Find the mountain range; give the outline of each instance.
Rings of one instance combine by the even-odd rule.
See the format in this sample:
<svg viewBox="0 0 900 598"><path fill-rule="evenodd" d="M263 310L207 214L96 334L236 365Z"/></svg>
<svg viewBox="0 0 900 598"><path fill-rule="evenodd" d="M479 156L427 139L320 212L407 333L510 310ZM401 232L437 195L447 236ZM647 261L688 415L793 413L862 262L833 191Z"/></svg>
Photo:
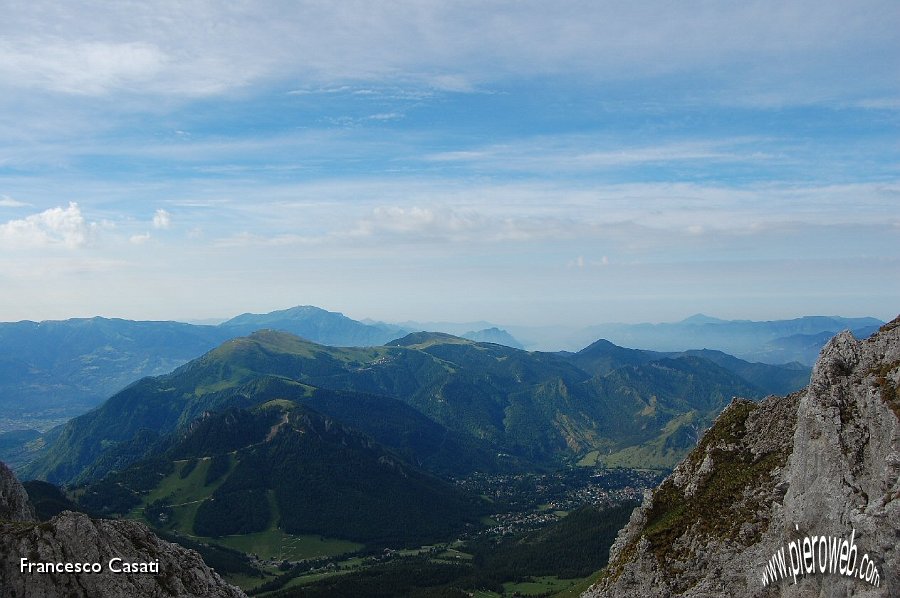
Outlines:
<svg viewBox="0 0 900 598"><path fill-rule="evenodd" d="M755 366L733 358L721 359L725 367L699 355L646 354L600 341L577 354L530 352L439 333L413 333L379 347L339 348L316 344L284 332L265 330L228 341L171 373L142 379L119 392L98 408L69 422L50 440L47 452L21 469L23 476L66 485L80 508L105 517L139 517L163 531L207 543L238 537L325 537L357 547L413 546L442 541L478 527L489 508L485 498L462 491L451 480L482 472L538 471L590 458L594 462L656 459L660 467L680 458L733 395L761 397L768 392L726 368Z"/></svg>
<svg viewBox="0 0 900 598"><path fill-rule="evenodd" d="M76 322L107 340L106 358L84 362L110 365L117 346L128 348L132 359L138 346L160 347L186 333L199 345L221 335L226 339L170 372L141 378L125 386L96 408L35 438L35 432L9 432L0 437L0 449L19 455L22 479L43 480L66 486L65 496L43 482L27 481L40 507L53 513L76 507L96 515L144 519L160 532L200 544L264 537L268 543L319 538L335 551L442 542L479 528L485 515L499 507L492 497L466 491L454 481L486 474L516 475L577 466L651 467L668 470L689 454L742 427L738 421L725 433L716 430L747 413L767 413L768 427L757 423L757 437L790 435L797 392L809 381L810 369L798 363L772 364L748 362L718 350L661 351L630 349L601 338L576 352L539 352L437 332L414 332L360 323L314 308L297 308L260 316L244 315L214 327L101 320ZM306 334L337 340L341 334L400 336L369 346L330 346L278 329L303 324ZM649 517L667 520L682 499L665 493ZM721 489L754 474L759 467L751 460L714 486ZM56 331L61 345L99 356L86 335L67 340ZM895 388L890 367L875 377L875 386ZM486 328L484 337L507 341L504 330ZM847 364L875 361L853 357L860 350L848 349ZM615 551L610 571L626 566ZM32 347L22 360L42 356ZM793 393L781 403L772 395ZM256 569L242 556L241 568Z"/></svg>
<svg viewBox="0 0 900 598"><path fill-rule="evenodd" d="M682 351L702 348L719 350L747 360L776 364L796 361L810 367L814 363L822 346L833 336L844 330L849 330L859 338L866 338L885 322L874 318L847 318L836 316L806 316L792 319L771 321L727 320L697 314L678 322L625 324L617 323L593 325L580 328L552 327L507 326L506 329L530 349L552 347L558 349L576 350L599 338L624 346L657 351Z"/></svg>
<svg viewBox="0 0 900 598"><path fill-rule="evenodd" d="M120 389L143 377L164 374L226 341L265 328L287 331L317 343L334 346L358 346L381 345L418 329L445 332L480 342L491 342L516 348L541 346L556 350L564 348L578 350L602 337L620 345L656 351L676 352L704 348L727 352L751 361L778 364L793 362L810 365L826 340L843 329L849 329L862 338L882 323L871 318L812 317L770 322L726 321L700 315L672 324L602 325L575 331L566 328L500 327L485 321L455 324L443 322L389 324L371 321L359 322L340 314L307 305L263 314L243 314L214 326L101 318L74 319L59 321L0 323L0 433L33 429L44 431L94 407Z"/></svg>
<svg viewBox="0 0 900 598"><path fill-rule="evenodd" d="M21 429L36 428L42 431L87 411L127 385L144 377L165 374L230 339L264 328L273 328L296 334L318 343L351 346L379 345L408 332L397 327L363 324L340 314L309 306L303 306L264 314L244 314L215 326L204 326L173 322L156 322L101 318L75 319L60 321L0 323L0 432Z"/></svg>
<svg viewBox="0 0 900 598"><path fill-rule="evenodd" d="M214 326L169 322L134 321L99 317L58 321L0 323L0 433L32 429L45 430L88 410L129 384L144 377L165 374L227 340L265 328L282 330L321 344L336 346L361 346L380 345L409 333L407 328L381 323L364 323L309 305L262 314L243 314ZM521 347L504 329L488 328L468 331L464 336L472 339Z"/></svg>
<svg viewBox="0 0 900 598"><path fill-rule="evenodd" d="M340 421L352 422L401 453L437 472L514 467L517 462L551 466L596 451L594 458L628 459L619 453L656 440L660 444L655 465L670 466L695 442L697 433L735 396L763 397L787 386L798 388L805 382L803 370L752 364L714 354L721 363L693 354L660 355L628 350L605 343L595 344L576 354L529 352L438 333L413 333L380 347L340 348L316 344L289 334L270 330L229 341L167 375L142 379L117 393L97 409L76 418L50 435L48 450L22 470L27 476L63 483L98 478L149 453L166 435L182 430L205 413L233 408L249 408L278 398L312 405ZM758 385L746 379L760 367L782 375L758 376ZM403 426L390 425L402 418Z"/></svg>

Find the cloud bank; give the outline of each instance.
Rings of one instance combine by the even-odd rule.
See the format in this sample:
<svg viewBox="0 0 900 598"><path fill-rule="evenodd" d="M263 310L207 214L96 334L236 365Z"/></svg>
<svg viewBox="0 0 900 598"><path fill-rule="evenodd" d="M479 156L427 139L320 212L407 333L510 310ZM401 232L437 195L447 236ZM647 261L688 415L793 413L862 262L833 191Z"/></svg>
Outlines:
<svg viewBox="0 0 900 598"><path fill-rule="evenodd" d="M91 233L92 226L86 222L77 203L70 202L67 208L55 207L22 219L14 219L0 225L0 242L9 249L54 248L77 249L87 244Z"/></svg>
<svg viewBox="0 0 900 598"><path fill-rule="evenodd" d="M756 100L763 102L778 98L810 101L861 95L868 101L885 101L878 94L896 97L900 58L896 33L900 26L896 5L888 0L862 0L854 3L788 2L604 2L577 0L551 4L544 2L401 0L389 2L174 2L122 3L52 2L45 0L21 5L5 14L0 49L0 77L7 87L24 87L70 94L101 95L119 91L196 96L215 94L280 80L300 82L413 81L439 89L468 92L502 78L569 75L609 81L701 75L716 89L757 89ZM864 61L869 64L865 71L847 69Z"/></svg>

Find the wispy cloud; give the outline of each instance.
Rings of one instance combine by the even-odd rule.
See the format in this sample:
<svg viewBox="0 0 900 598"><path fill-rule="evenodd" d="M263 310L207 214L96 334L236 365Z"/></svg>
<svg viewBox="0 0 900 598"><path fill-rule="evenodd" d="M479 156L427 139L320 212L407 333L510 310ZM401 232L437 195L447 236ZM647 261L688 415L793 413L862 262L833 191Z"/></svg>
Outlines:
<svg viewBox="0 0 900 598"><path fill-rule="evenodd" d="M275 79L300 80L294 89L339 87L353 81L415 81L439 89L466 92L498 78L564 74L613 81L676 75L703 76L717 88L739 89L749 82L755 90L765 88L820 97L824 93L846 95L845 72L854 72L853 95L865 97L884 87L900 65L895 34L900 24L894 4L888 0L823 5L819 2L761 2L738 5L655 2L631 4L574 1L552 6L540 1L459 3L414 0L356 4L351 11L339 3L293 2L262 5L247 2L179 4L175 3L84 5L80 2L54 3L44 0L8 10L0 30L7 41L0 51L0 67L6 86L41 87L62 93L101 94L124 90L191 95L217 93ZM866 62L866 71L846 67Z"/></svg>
<svg viewBox="0 0 900 598"><path fill-rule="evenodd" d="M47 89L53 91L73 94L96 95L122 89L141 89L164 70L169 59L161 50L154 45L140 42L122 42L118 43L69 41L46 44L37 41L29 44L0 43L0 77L8 81L16 81L17 86Z"/></svg>
<svg viewBox="0 0 900 598"><path fill-rule="evenodd" d="M423 207L378 206L368 215L358 221L355 226L347 232L338 234L337 238L368 238L383 242L389 239L431 243L452 242L493 242L533 240L561 234L567 228L550 219L510 214L506 216L490 215L472 209L460 210L445 206Z"/></svg>
<svg viewBox="0 0 900 598"><path fill-rule="evenodd" d="M30 205L24 202L17 200L6 195L0 195L0 207L9 207L7 208L24 207Z"/></svg>
<svg viewBox="0 0 900 598"><path fill-rule="evenodd" d="M755 138L695 139L687 141L667 142L639 145L631 143L626 144L616 139L602 139L581 135L562 136L519 139L514 143L497 144L469 149L429 154L423 157L424 161L435 162L467 163L477 167L496 169L535 171L573 171L591 169L607 169L649 164L688 162L717 163L771 160L776 157L763 152L758 147L772 141Z"/></svg>
<svg viewBox="0 0 900 598"><path fill-rule="evenodd" d="M409 181L369 179L354 181L321 181L309 184L248 188L236 186L230 191L246 198L242 203L216 205L216 221L232 223L212 237L229 245L283 246L329 246L365 252L376 246L387 252L401 245L455 248L518 245L540 246L547 242L611 242L623 252L643 255L668 246L670 252L696 250L704 245L718 248L735 242L753 252L751 241L774 236L787 239L803 230L856 230L866 226L890 230L900 219L890 216L900 188L893 184L875 183L840 185L753 184L742 187L680 183L583 184L578 182L474 183L465 184L449 179ZM233 226L244 232L235 236ZM848 201L855 207L847 213Z"/></svg>

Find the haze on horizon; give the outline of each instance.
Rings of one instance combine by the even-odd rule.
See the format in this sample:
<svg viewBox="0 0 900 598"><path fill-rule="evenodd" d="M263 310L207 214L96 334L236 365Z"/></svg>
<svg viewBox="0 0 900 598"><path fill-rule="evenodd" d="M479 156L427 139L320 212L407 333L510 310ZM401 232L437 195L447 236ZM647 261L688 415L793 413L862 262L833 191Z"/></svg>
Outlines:
<svg viewBox="0 0 900 598"><path fill-rule="evenodd" d="M220 2L113 4L31 2L8 9L0 26L0 238L0 321L57 319L98 315L136 319L203 319L313 304L357 319L489 322L540 325L679 320L699 312L726 319L781 319L813 314L894 318L900 307L900 8L891 0L852 3L538 2Z"/></svg>

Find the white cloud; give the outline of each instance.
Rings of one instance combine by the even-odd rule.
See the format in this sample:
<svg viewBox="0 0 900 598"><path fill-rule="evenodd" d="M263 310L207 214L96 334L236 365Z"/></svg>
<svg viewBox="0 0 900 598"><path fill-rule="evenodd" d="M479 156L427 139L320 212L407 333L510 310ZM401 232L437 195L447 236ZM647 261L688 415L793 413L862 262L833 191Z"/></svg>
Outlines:
<svg viewBox="0 0 900 598"><path fill-rule="evenodd" d="M152 223L154 228L159 229L166 229L170 228L171 224L171 214L163 209L157 209L154 215Z"/></svg>
<svg viewBox="0 0 900 598"><path fill-rule="evenodd" d="M388 121L401 119L405 116L403 114L396 112L389 112L387 113L381 113L373 114L367 117L367 120L380 121Z"/></svg>
<svg viewBox="0 0 900 598"><path fill-rule="evenodd" d="M0 242L13 249L28 248L63 247L69 249L74 249L84 246L88 241L93 225L86 223L77 203L70 202L67 208L55 207L22 219L11 220L0 226Z"/></svg>
<svg viewBox="0 0 900 598"><path fill-rule="evenodd" d="M129 239L130 243L137 245L141 245L147 242L151 238L151 234L148 232L144 233L132 235Z"/></svg>
<svg viewBox="0 0 900 598"><path fill-rule="evenodd" d="M21 207L28 206L29 204L14 199L6 195L0 195L0 207Z"/></svg>

